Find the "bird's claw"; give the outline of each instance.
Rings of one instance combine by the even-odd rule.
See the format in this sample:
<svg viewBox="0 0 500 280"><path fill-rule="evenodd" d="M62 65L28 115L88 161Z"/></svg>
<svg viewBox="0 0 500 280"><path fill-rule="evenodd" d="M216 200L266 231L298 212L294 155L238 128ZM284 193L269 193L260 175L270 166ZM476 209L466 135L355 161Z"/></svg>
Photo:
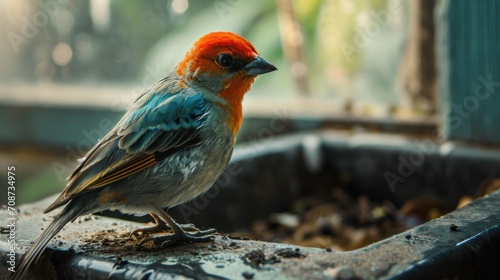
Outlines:
<svg viewBox="0 0 500 280"><path fill-rule="evenodd" d="M130 240L133 237L139 238L137 237L141 236L147 236L154 233L159 233L173 230L171 228L171 227L164 223L159 223L151 227L140 228L133 231L131 233L129 236ZM193 224L179 224L180 228L186 231L201 231Z"/></svg>
<svg viewBox="0 0 500 280"><path fill-rule="evenodd" d="M166 227L160 224L156 224L155 226L150 227L140 228L135 230L130 233L129 238L135 237L137 238L142 235L142 236L146 236L150 234L151 233L155 233L162 232L168 230L170 230L170 227Z"/></svg>
<svg viewBox="0 0 500 280"><path fill-rule="evenodd" d="M212 234L217 231L214 229L207 230L198 230L194 232L187 232L183 231L181 232L168 235L160 236L155 236L147 237L142 240L138 243L139 246L147 242L151 241L155 244L161 244L161 247L167 247L179 241L194 242L192 243L207 242L211 241L216 237Z"/></svg>

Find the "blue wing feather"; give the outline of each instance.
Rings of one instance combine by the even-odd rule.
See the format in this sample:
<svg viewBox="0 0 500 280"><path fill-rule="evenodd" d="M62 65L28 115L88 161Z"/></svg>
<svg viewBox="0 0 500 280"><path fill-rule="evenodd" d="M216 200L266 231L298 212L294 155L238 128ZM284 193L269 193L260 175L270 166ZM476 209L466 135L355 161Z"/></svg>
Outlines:
<svg viewBox="0 0 500 280"><path fill-rule="evenodd" d="M182 138L192 138L202 124L206 115L207 102L201 94L183 95L179 94L177 95L172 95L162 102L158 102L158 98L151 98L143 105L141 109L149 113L140 113L131 115L128 120L124 122L124 129L120 129L117 133L121 136L119 147L126 150L129 153L138 153L147 151L151 152L149 148L161 135L165 142L178 138L182 134ZM170 141L173 145L162 145L160 152L175 146L179 141Z"/></svg>

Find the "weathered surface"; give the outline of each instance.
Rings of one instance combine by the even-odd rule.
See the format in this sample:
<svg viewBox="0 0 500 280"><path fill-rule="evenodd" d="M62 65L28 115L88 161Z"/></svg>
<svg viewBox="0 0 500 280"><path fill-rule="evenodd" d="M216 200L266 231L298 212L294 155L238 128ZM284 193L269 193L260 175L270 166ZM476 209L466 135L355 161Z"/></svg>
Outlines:
<svg viewBox="0 0 500 280"><path fill-rule="evenodd" d="M183 277L201 279L336 279L361 278L365 279L384 278L418 278L422 277L447 278L474 276L492 277L500 275L500 214L500 191L480 199L452 213L405 232L362 249L350 252L330 252L326 250L255 241L233 239L229 236L220 234L213 243L191 244L180 244L174 247L162 248L153 244L146 244L141 247L135 246L137 240L129 238L129 233L142 224L103 217L85 216L68 225L50 244L48 249L32 271L34 278L55 279L57 275L72 279L132 279L174 279ZM53 197L36 204L21 206L17 222L16 237L20 252L24 252L30 241L34 240L51 219L40 214ZM8 277L6 260L8 249L5 239L0 240L2 270L1 279ZM10 216L3 210L0 216L3 222Z"/></svg>

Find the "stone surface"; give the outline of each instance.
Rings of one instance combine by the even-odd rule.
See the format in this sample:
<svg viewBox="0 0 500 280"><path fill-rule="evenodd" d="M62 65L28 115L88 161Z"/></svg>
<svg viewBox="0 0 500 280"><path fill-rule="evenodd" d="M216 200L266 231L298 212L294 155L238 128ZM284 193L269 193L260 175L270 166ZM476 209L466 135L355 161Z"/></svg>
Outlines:
<svg viewBox="0 0 500 280"><path fill-rule="evenodd" d="M500 190L449 214L385 240L352 252L340 252L233 238L229 235L221 234L211 243L181 244L166 248L147 243L140 247L136 246L137 240L129 238L129 233L143 224L99 216L85 216L68 225L50 244L48 249L32 271L34 278L52 279L58 275L70 279L162 279L183 279L187 278L208 279L341 279L407 278L434 277L452 279L456 276L478 276L486 278L500 275L500 214ZM41 214L43 209L55 198L51 197L38 203L20 207L15 231L18 253L22 253L50 221L50 217ZM8 249L5 237L0 239L1 260L1 279L6 279L9 275L6 261ZM7 211L2 210L0 216L1 221L7 221ZM8 235L8 230L3 229L1 234ZM457 225L455 229L450 229L452 224Z"/></svg>

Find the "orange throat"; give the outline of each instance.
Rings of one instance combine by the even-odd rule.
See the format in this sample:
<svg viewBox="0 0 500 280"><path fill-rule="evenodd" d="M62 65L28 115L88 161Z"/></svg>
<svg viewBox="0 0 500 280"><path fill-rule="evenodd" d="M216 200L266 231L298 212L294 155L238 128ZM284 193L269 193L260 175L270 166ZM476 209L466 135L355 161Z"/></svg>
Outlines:
<svg viewBox="0 0 500 280"><path fill-rule="evenodd" d="M234 139L235 140L243 119L242 104L243 98L245 94L250 88L256 76L247 76L243 74L232 79L221 92L219 96L227 100L227 104L220 104L224 109L228 111L229 115L226 121L226 124L229 130L233 133Z"/></svg>

